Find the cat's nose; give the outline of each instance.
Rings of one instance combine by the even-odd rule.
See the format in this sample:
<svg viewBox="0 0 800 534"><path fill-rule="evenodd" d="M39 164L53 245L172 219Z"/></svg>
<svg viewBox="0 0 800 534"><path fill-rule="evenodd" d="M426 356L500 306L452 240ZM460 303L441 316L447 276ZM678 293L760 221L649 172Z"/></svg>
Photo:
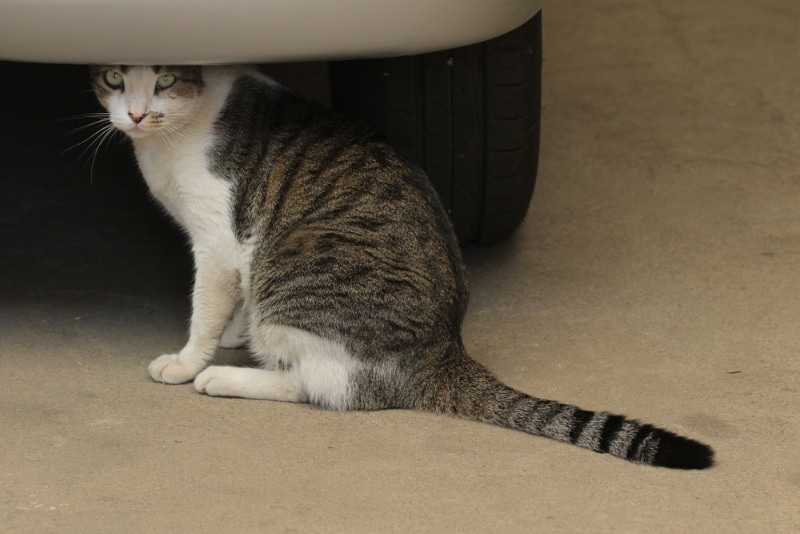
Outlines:
<svg viewBox="0 0 800 534"><path fill-rule="evenodd" d="M147 113L141 114L136 114L132 112L129 112L128 114L132 121L136 124L138 124L146 117Z"/></svg>

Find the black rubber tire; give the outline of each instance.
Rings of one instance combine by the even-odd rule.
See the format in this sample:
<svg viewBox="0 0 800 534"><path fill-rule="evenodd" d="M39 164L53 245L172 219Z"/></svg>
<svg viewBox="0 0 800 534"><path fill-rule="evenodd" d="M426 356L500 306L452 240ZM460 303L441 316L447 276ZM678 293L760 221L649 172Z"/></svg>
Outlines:
<svg viewBox="0 0 800 534"><path fill-rule="evenodd" d="M329 67L332 105L349 116L367 121L383 132L399 151L425 169L450 215L461 243L489 244L510 235L524 218L533 195L538 165L541 101L542 24L539 14L514 31L486 42L452 50L408 57L332 62Z"/></svg>

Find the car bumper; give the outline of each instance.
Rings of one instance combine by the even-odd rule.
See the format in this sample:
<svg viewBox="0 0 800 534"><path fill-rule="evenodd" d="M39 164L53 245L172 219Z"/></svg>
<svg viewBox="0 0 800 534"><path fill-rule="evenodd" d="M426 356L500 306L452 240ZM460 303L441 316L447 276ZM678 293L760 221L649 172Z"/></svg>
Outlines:
<svg viewBox="0 0 800 534"><path fill-rule="evenodd" d="M155 64L199 64L245 62L272 62L410 55L457 47L490 39L518 27L538 12L542 0L225 0L5 0L0 0L0 59L52 63Z"/></svg>

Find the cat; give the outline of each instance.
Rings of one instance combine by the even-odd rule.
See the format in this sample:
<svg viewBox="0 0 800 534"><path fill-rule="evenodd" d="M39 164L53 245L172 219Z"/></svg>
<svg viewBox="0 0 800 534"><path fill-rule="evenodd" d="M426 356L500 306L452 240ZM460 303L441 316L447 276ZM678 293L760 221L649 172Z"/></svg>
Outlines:
<svg viewBox="0 0 800 534"><path fill-rule="evenodd" d="M189 340L180 352L157 357L148 367L153 381L171 384L193 381L197 391L209 395L308 403L334 410L414 409L449 414L543 436L643 464L684 469L705 469L713 464L713 450L706 445L638 421L527 395L508 387L467 354L461 339L461 325L467 308L468 282L455 234L431 184L420 169L403 161L375 132L306 100L247 66L108 66L90 66L93 88L112 125L131 139L138 164L151 192L188 234L196 266ZM248 346L260 367L207 366L217 348Z"/></svg>

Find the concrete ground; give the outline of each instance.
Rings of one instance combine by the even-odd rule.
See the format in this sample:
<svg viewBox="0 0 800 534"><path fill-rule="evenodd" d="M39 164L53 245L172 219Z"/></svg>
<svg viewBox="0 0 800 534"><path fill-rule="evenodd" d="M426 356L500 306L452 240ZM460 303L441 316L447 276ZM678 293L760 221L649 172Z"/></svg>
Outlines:
<svg viewBox="0 0 800 534"><path fill-rule="evenodd" d="M413 412L333 413L298 405L204 397L186 386L164 386L150 382L145 367L154 356L183 346L191 272L182 238L147 198L123 146L99 155L92 172L78 151L60 153L82 137L60 135L73 124L60 122L67 99L92 111L91 94L58 95L61 80L88 87L83 69L49 66L44 81L29 67L6 67L3 83L33 94L23 101L4 98L0 221L0 532L800 532L800 79L800 4L794 0L644 2L588 0L545 4L544 115L539 182L530 214L516 236L497 246L465 252L474 287L464 337L473 355L518 389L591 408L621 412L707 442L717 450L717 466L704 472L682 472L638 466L561 444L475 423Z"/></svg>

